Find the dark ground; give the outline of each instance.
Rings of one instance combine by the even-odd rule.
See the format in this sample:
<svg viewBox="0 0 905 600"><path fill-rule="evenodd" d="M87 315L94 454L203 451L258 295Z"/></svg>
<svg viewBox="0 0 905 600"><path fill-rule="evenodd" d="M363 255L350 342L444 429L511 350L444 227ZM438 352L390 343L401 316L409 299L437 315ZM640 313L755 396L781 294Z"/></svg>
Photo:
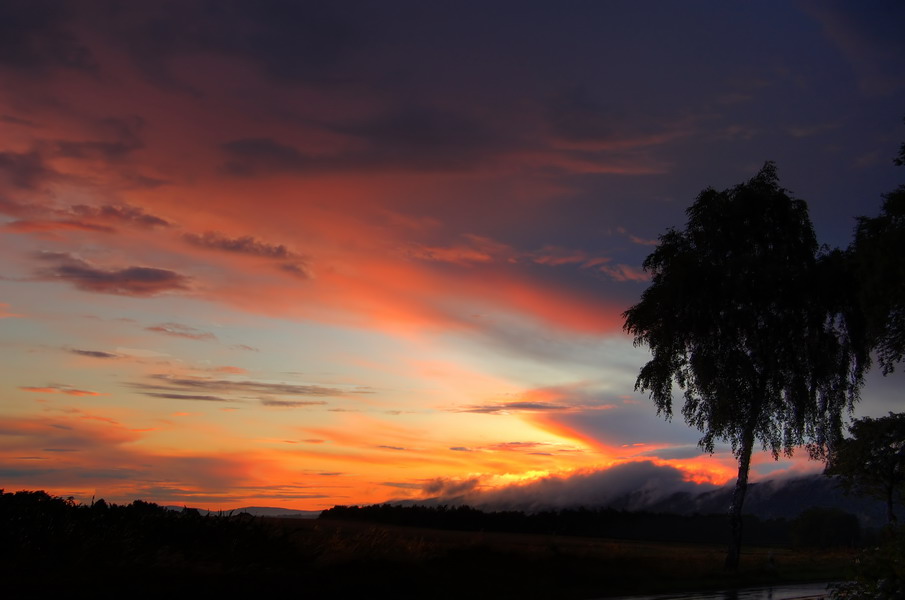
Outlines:
<svg viewBox="0 0 905 600"><path fill-rule="evenodd" d="M336 520L201 516L195 511L172 512L152 504L79 506L35 491L0 495L0 574L7 597L60 595L65 598L136 598L199 594L206 598L279 595L290 598L423 598L476 599L586 598L672 591L714 589L806 581L823 581L844 578L856 550L747 547L738 573L728 574L722 570L723 545L633 541L560 535L455 531Z"/></svg>

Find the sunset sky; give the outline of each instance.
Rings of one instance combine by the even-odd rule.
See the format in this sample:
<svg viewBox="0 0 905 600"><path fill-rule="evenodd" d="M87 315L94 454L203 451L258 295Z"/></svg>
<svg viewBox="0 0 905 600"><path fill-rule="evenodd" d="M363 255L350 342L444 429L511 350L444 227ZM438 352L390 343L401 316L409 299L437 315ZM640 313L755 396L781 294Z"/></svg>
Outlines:
<svg viewBox="0 0 905 600"><path fill-rule="evenodd" d="M808 203L820 243L846 247L857 215L877 215L883 196L905 180L892 161L905 137L905 6L900 2L487 2L77 1L11 0L0 9L0 489L43 489L60 496L224 508L253 505L304 509L468 493L519 495L546 485L604 498L608 468L631 462L646 486L659 477L674 484L721 484L735 476L735 460L725 445L710 457L695 445L701 435L677 418L666 423L633 381L649 354L622 332L622 314L649 284L640 266L666 228L685 226L685 210L706 186L724 189L752 177L767 159L776 161L782 185ZM855 416L901 411L904 376L870 376ZM754 459L753 479L821 470L803 456L777 462L763 453Z"/></svg>

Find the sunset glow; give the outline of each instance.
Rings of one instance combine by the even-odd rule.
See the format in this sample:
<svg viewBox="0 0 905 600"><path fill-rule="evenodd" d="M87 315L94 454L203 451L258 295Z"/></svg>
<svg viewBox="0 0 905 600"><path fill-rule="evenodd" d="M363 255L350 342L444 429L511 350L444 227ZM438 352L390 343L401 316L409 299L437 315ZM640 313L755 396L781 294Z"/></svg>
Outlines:
<svg viewBox="0 0 905 600"><path fill-rule="evenodd" d="M737 475L730 447L705 455L679 413L667 422L633 383L648 354L622 332L623 314L649 284L641 265L666 228L683 226L686 208L704 187L726 188L750 177L768 158L777 162L782 183L808 202L820 242L845 247L857 215L875 214L882 195L902 181L891 160L904 137L903 39L885 16L820 5L773 5L766 16L749 7L663 5L653 15L631 3L577 5L418 3L232 3L222 11L200 2L109 7L106 2L18 2L0 13L0 314L0 489L39 489L84 501L99 498L224 509L253 505L315 510L345 504L541 489L619 465L644 461L678 470L684 483L723 485ZM857 414L883 414L900 404L901 376L870 378ZM752 466L753 479L821 470L801 453L779 462L761 453ZM743 50L764 45L758 57Z"/></svg>

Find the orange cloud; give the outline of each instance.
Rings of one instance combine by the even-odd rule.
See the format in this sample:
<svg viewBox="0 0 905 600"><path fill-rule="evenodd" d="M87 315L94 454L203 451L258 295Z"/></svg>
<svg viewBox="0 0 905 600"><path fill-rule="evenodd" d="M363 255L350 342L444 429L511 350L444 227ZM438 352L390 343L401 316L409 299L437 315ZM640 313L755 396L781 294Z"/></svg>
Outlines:
<svg viewBox="0 0 905 600"><path fill-rule="evenodd" d="M16 318L23 317L24 315L12 312L7 309L11 306L7 303L0 303L0 318Z"/></svg>
<svg viewBox="0 0 905 600"><path fill-rule="evenodd" d="M73 388L66 386L49 386L41 387L19 386L21 390L34 393L61 393L74 396L102 396L102 393L92 391Z"/></svg>
<svg viewBox="0 0 905 600"><path fill-rule="evenodd" d="M681 460L671 459L667 460L655 458L651 459L654 464L667 466L679 469L684 473L687 480L697 483L707 483L717 485L723 485L734 480L737 475L738 469L737 461L732 455L726 456L714 456L703 454L699 458Z"/></svg>
<svg viewBox="0 0 905 600"><path fill-rule="evenodd" d="M248 373L248 371L242 367L225 365L227 366L214 367L213 372L243 375Z"/></svg>
<svg viewBox="0 0 905 600"><path fill-rule="evenodd" d="M62 221L42 220L20 220L9 223L4 227L10 231L18 233L48 233L60 231L82 231L100 233L113 233L114 229L111 227L78 221L68 220Z"/></svg>
<svg viewBox="0 0 905 600"><path fill-rule="evenodd" d="M51 493L80 496L83 501L98 493L110 501L127 502L137 498L168 504L227 502L233 507L250 504L272 503L311 506L305 502L322 503L326 491L298 481L299 461L257 449L247 449L242 452L199 453L152 450L144 444L149 431L138 431L104 416L77 411L74 415L55 418L6 418L0 430L0 464L4 469L7 489L44 489Z"/></svg>
<svg viewBox="0 0 905 600"><path fill-rule="evenodd" d="M585 447L592 448L604 458L604 463L611 463L621 454L616 446L609 445L594 437L578 431L556 420L550 418L543 413L539 413L531 415L531 421L543 429L561 438L571 440Z"/></svg>

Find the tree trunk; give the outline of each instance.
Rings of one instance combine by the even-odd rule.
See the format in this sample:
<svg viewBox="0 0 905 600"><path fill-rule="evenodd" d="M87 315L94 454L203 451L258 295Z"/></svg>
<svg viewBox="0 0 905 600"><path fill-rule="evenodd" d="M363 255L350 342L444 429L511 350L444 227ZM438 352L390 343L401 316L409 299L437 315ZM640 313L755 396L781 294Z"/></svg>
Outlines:
<svg viewBox="0 0 905 600"><path fill-rule="evenodd" d="M754 439L753 426L749 426L743 434L742 445L739 460L738 476L733 495L732 503L729 510L730 526L730 539L725 562L725 569L731 571L737 570L739 563L742 529L742 509L747 489L748 476Z"/></svg>

